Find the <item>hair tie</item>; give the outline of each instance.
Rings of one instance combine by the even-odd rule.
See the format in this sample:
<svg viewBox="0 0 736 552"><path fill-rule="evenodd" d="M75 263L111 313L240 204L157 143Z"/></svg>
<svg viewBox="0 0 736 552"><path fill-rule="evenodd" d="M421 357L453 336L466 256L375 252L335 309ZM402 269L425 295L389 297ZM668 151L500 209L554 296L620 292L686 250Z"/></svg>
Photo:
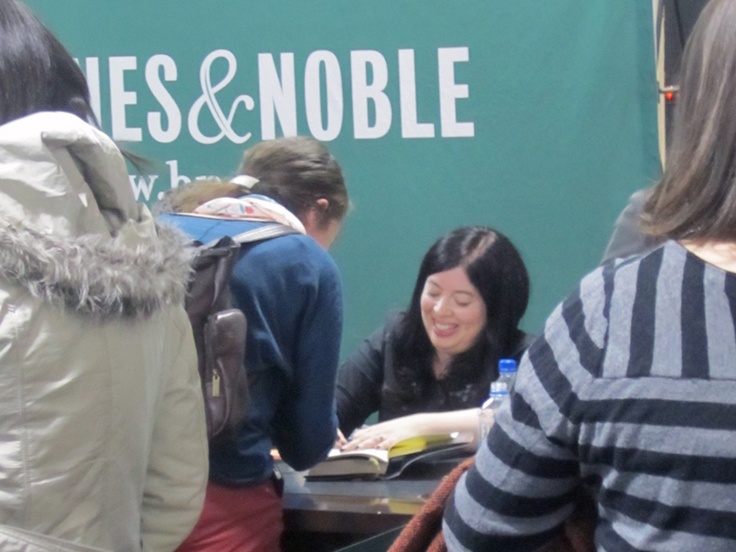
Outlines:
<svg viewBox="0 0 736 552"><path fill-rule="evenodd" d="M235 176L229 181L234 184L246 187L250 190L255 184L259 182L259 179L245 174Z"/></svg>

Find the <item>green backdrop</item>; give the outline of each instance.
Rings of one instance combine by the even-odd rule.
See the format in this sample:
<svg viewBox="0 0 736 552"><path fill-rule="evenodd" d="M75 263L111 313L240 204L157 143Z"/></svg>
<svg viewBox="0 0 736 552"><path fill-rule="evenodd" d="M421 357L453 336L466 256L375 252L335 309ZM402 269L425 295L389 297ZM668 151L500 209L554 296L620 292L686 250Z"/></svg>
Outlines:
<svg viewBox="0 0 736 552"><path fill-rule="evenodd" d="M464 224L490 224L507 234L521 250L532 276L532 300L523 324L526 330L537 333L556 303L599 261L616 216L633 190L649 184L659 173L651 2L642 0L467 0L462 2L370 0L361 3L332 0L211 1L203 0L27 0L37 13L62 39L88 75L104 129L131 150L157 162L145 180L132 180L140 200L150 203L165 189L190 177L233 174L243 149L259 140L284 134L311 134L326 142L344 169L354 206L332 251L344 276L346 307L345 355L379 324L388 310L405 307L423 253L441 233Z"/></svg>

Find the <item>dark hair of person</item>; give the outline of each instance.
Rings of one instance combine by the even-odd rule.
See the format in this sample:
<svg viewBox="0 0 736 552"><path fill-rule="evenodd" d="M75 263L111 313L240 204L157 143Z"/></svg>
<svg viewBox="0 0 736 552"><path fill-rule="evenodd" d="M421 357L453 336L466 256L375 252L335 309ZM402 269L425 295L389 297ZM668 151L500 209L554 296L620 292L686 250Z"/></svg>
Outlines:
<svg viewBox="0 0 736 552"><path fill-rule="evenodd" d="M328 205L324 211L318 213L320 225L326 226L333 220L342 220L349 207L349 200L343 175L340 166L325 146L314 138L303 136L296 136L263 141L251 147L244 152L238 173L256 178L260 181L252 187L251 192L267 196L277 201L298 216L315 208L315 201L321 198L328 199Z"/></svg>
<svg viewBox="0 0 736 552"><path fill-rule="evenodd" d="M395 352L402 391L406 393L404 400L410 402L421 397L424 384L433 381L432 363L435 352L423 325L420 302L426 280L430 275L460 267L464 268L470 281L477 290L485 304L487 315L486 326L473 346L453 359L443 383L449 389L462 389L472 382L480 397L466 397L469 405L478 405L487 395L490 382L496 378L498 361L517 344L522 335L518 325L526 310L528 304L530 285L527 269L517 249L505 235L489 227L468 226L456 229L438 239L430 248L422 260L410 302L399 324ZM457 408L465 405L449 405Z"/></svg>
<svg viewBox="0 0 736 552"><path fill-rule="evenodd" d="M686 44L682 59L673 131L662 178L653 188L642 214L642 228L645 233L661 238L736 241L736 0L712 0L703 9Z"/></svg>
<svg viewBox="0 0 736 552"><path fill-rule="evenodd" d="M93 125L99 127L91 105L87 82L81 70L66 49L59 41L29 9L15 0L0 0L0 125L40 111L62 111L74 114Z"/></svg>

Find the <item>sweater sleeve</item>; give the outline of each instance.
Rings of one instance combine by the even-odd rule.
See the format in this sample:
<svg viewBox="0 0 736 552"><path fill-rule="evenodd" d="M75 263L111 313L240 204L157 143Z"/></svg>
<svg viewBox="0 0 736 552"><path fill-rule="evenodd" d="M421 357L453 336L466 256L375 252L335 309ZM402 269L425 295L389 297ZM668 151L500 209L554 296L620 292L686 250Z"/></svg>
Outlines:
<svg viewBox="0 0 736 552"><path fill-rule="evenodd" d="M387 326L384 325L372 333L343 364L338 374L336 398L337 404L337 412L341 432L347 437L373 413L379 409L383 380L385 353L385 348L387 344Z"/></svg>
<svg viewBox="0 0 736 552"><path fill-rule="evenodd" d="M279 414L280 426L275 436L282 458L297 470L306 469L324 458L335 443L337 428L337 420L335 410L335 386L342 327L342 300L340 280L336 269L322 271L315 301L306 308L296 348L297 356L293 387L295 391L282 404Z"/></svg>
<svg viewBox="0 0 736 552"><path fill-rule="evenodd" d="M268 402L258 408L273 409L273 417L269 422L273 443L278 449L283 460L296 470L307 469L325 457L335 442L337 427L335 404L335 388L343 321L342 288L338 269L331 257L310 238L298 235L290 235L260 244L244 257L236 268L237 278L246 282L240 288L250 298L243 304L249 324L246 364L260 371L256 377L269 381L269 395L254 399Z"/></svg>
<svg viewBox="0 0 736 552"><path fill-rule="evenodd" d="M522 361L514 389L509 399L498 411L495 423L478 452L475 464L459 482L445 513L443 529L449 550L485 550L532 551L561 535L565 521L573 511L582 482L578 459L576 455L580 420L579 397L591 380L601 359L605 321L585 317L594 311L603 312L598 303L584 306L579 291L562 303L549 318L543 336L534 343ZM594 336L588 333L585 327L594 328Z"/></svg>

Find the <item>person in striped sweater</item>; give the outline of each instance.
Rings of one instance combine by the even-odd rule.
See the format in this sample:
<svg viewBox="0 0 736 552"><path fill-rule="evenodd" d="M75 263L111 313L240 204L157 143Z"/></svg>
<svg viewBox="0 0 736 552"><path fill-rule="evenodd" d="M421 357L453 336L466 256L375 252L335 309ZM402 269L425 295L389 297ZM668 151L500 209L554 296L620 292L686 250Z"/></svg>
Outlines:
<svg viewBox="0 0 736 552"><path fill-rule="evenodd" d="M642 209L642 231L665 241L649 254L608 261L584 278L577 289L548 318L544 332L523 358L512 395L500 412L471 469L459 481L444 514L443 531L449 550L535 551L558 539L582 489L595 501L594 546L598 551L736 551L736 0L712 0L703 11L685 48L674 132L666 170Z"/></svg>

